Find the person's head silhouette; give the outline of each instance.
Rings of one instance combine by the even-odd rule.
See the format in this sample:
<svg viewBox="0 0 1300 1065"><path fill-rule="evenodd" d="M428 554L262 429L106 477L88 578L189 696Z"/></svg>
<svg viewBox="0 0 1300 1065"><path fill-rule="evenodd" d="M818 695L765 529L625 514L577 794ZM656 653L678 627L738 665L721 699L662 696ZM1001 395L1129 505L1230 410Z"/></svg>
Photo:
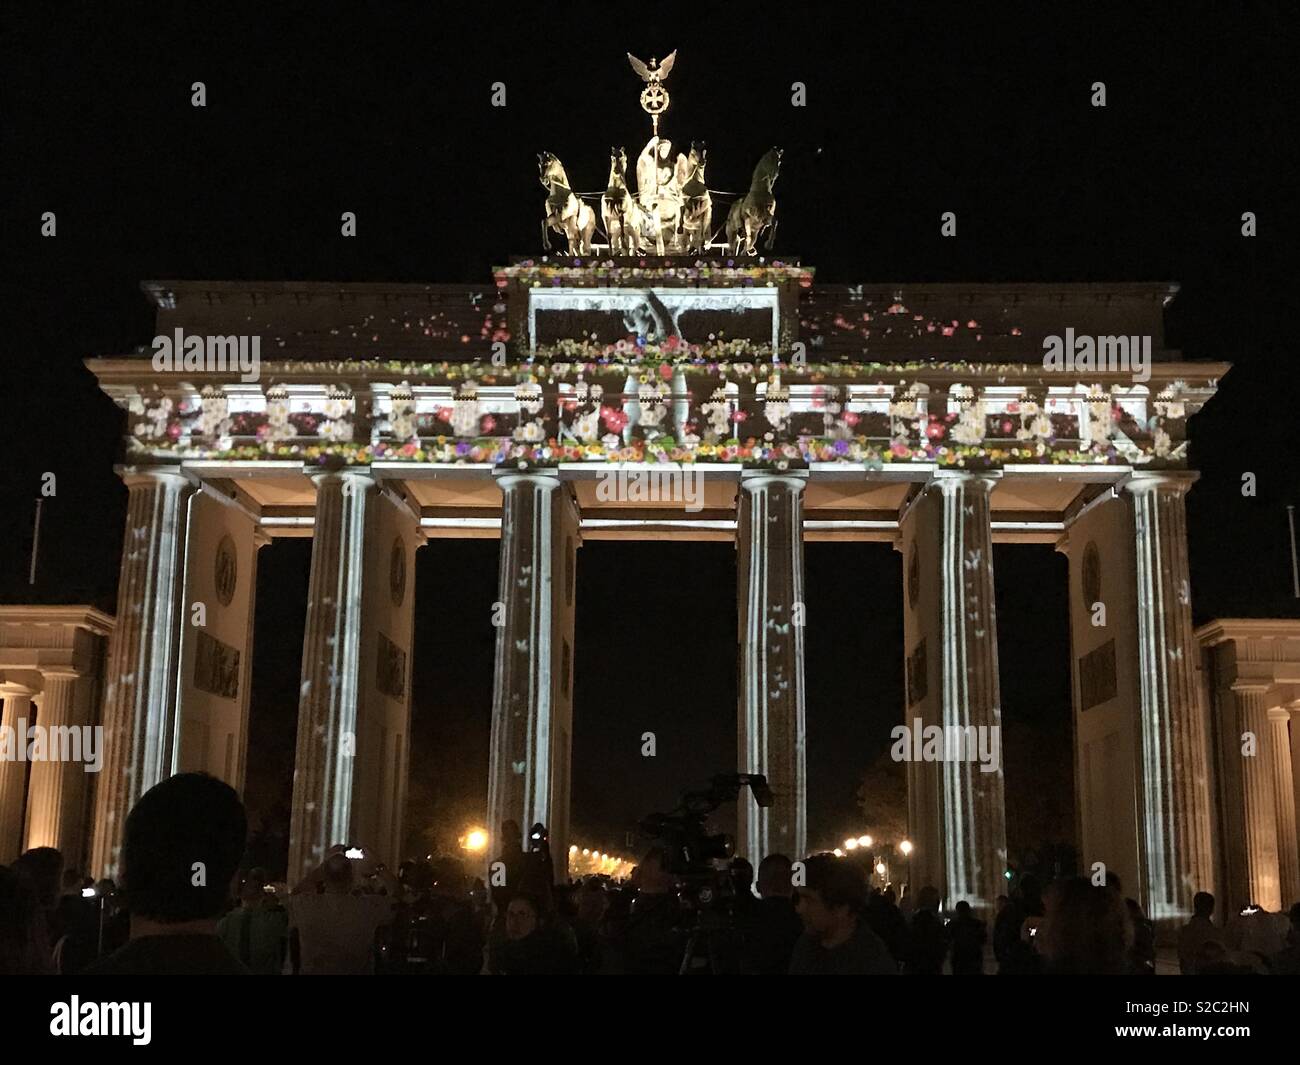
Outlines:
<svg viewBox="0 0 1300 1065"><path fill-rule="evenodd" d="M147 791L132 809L126 821L123 851L123 876L125 896L132 916L170 925L216 918L222 913L245 846L247 826L243 805L233 788L218 779L202 773L186 773L168 778Z"/></svg>

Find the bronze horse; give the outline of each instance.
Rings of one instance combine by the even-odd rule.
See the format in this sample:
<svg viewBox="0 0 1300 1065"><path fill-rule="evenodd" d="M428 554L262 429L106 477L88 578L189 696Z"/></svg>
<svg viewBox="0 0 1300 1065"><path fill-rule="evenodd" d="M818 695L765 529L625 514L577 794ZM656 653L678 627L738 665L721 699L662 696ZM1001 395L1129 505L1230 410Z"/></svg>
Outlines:
<svg viewBox="0 0 1300 1065"><path fill-rule="evenodd" d="M542 225L543 245L548 252L551 248L548 230L553 230L564 235L568 243L568 255L585 256L591 253L591 238L597 224L594 210L580 200L572 190L563 166L557 157L548 152L538 153L540 182L548 194L545 205L546 214Z"/></svg>
<svg viewBox="0 0 1300 1065"><path fill-rule="evenodd" d="M772 189L778 174L783 149L773 147L761 158L754 171L749 192L731 206L726 222L726 241L729 254L754 256L756 241L765 228L768 232L765 248L771 250L776 227L775 214L775 200Z"/></svg>
<svg viewBox="0 0 1300 1065"><path fill-rule="evenodd" d="M601 210L611 254L635 255L644 246L643 235L644 218L642 210L626 184L626 151L621 148L611 148L611 163L607 189L602 197Z"/></svg>
<svg viewBox="0 0 1300 1065"><path fill-rule="evenodd" d="M699 254L706 252L711 233L712 203L705 176L707 161L707 147L703 142L693 143L688 158L687 177L682 187L684 202L681 225L684 236L685 249L688 253Z"/></svg>

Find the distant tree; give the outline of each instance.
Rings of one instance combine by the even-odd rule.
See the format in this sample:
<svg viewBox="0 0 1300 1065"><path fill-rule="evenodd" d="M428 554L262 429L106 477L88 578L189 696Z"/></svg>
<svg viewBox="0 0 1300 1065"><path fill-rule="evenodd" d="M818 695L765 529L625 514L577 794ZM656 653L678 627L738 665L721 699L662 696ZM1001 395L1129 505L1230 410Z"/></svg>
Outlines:
<svg viewBox="0 0 1300 1065"><path fill-rule="evenodd" d="M1014 861L1028 865L1069 863L1075 837L1074 808L1074 766L1070 735L1051 724L1009 720L1004 714L1003 723L1004 772L1007 810L1006 827L1009 857Z"/></svg>
<svg viewBox="0 0 1300 1065"><path fill-rule="evenodd" d="M436 786L435 782L425 777L412 774L408 782L406 802L404 857L422 857L429 853L458 854L460 837L470 828L477 827L487 830L491 839L496 833L485 822L481 804L472 797L451 795Z"/></svg>
<svg viewBox="0 0 1300 1065"><path fill-rule="evenodd" d="M862 812L864 828L882 843L896 843L906 838L908 833L908 804L906 763L894 761L886 749L869 766L857 791L858 806Z"/></svg>

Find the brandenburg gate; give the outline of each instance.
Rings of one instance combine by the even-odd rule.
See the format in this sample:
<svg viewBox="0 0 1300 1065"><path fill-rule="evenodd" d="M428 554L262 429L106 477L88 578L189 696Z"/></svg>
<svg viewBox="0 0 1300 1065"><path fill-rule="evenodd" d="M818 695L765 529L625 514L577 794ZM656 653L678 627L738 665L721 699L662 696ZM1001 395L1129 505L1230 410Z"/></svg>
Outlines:
<svg viewBox="0 0 1300 1065"><path fill-rule="evenodd" d="M129 493L117 612L104 671L105 764L97 782L89 864L97 875L117 869L125 814L148 787L176 771L205 770L241 788L245 775L258 550L274 537L311 537L288 877L294 881L333 844L353 840L397 860L409 764L415 555L456 537L500 540L496 641L488 822L547 823L558 864L568 849L576 569L585 540L734 540L739 604L737 771L767 774L776 800L766 809L742 794L737 851L756 862L767 853L806 854L805 613L831 607L803 599L806 541L890 542L902 554L907 692L899 720L967 729L1001 722L993 545L1051 543L1068 556L1079 852L1085 869L1102 861L1162 924L1189 913L1193 891L1216 885L1267 902L1295 901L1298 891L1292 718L1300 693L1300 633L1251 631L1241 641L1271 639L1273 671L1245 670L1207 692L1191 610L1184 500L1197 475L1187 467L1187 422L1212 396L1227 364L1185 361L1163 346L1163 309L1178 290L1170 284L814 284L814 268L754 244L774 223L779 149L766 154L722 222L701 211L705 149L673 155L656 133L638 161L635 197L617 152L598 206L572 190L558 158L539 156L547 225L568 247L503 265L485 285L149 281L158 338L175 338L175 360L159 362L160 345L86 363L127 420L123 477ZM972 761L909 762L911 881L987 910L1005 889L1004 777ZM680 470L703 485L698 505L603 491L611 471ZM1057 364L1043 354L1062 337L1098 339L1094 356ZM1244 771L1234 757L1242 722L1258 730L1268 754ZM1204 638L1213 657L1235 633L1227 622ZM257 374L241 373L235 351L261 352ZM609 243L593 243L597 211Z"/></svg>

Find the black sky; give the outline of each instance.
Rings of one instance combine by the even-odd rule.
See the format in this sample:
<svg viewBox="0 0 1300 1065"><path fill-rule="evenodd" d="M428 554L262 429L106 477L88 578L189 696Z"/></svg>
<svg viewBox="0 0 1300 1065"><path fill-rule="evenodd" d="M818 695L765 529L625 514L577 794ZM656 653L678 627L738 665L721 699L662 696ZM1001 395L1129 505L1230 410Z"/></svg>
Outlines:
<svg viewBox="0 0 1300 1065"><path fill-rule="evenodd" d="M140 9L83 4L6 11L0 42L0 228L4 258L3 601L114 602L125 492L113 472L121 421L79 360L126 352L152 338L152 314L137 285L148 278L486 282L491 264L538 250L537 150L554 150L585 188L602 183L608 144L639 145L647 132L623 53L679 55L665 131L679 141L708 140L711 181L734 188L767 146L782 145L778 246L833 282L1175 280L1183 289L1167 315L1168 343L1187 357L1235 362L1216 400L1192 423L1193 461L1203 476L1188 500L1195 616L1300 616L1291 594L1285 504L1298 503L1293 212L1296 21L1288 5L1205 9L1206 18L1142 10L1070 20L1053 5L955 13L917 5L654 5L651 18L613 7L232 5ZM735 702L734 552L727 546L587 544L581 551L576 659L575 822L597 845L615 849L635 819L733 763ZM807 547L810 836L818 844L858 830L853 793L865 767L884 747L902 702L899 558L887 545L824 544ZM497 545L437 540L419 553L412 768L426 790L484 804ZM1069 696L1064 559L1049 548L1001 547L995 554L1005 714L1034 731L1043 754L1069 770ZM249 803L261 815L287 800L309 544L289 540L262 552ZM42 471L57 471L60 494L46 507L38 585L26 584L33 500ZM1009 762L1009 807L1030 803ZM939 214L957 212L958 239L940 238ZM357 212L358 237L339 237L341 211ZM640 734L658 734L659 758L640 758ZM40 237L40 214L57 212L58 238ZM506 83L508 107L489 107L492 82ZM208 107L190 106L192 82L206 82ZM1257 213L1258 237L1240 236L1244 210ZM791 82L806 83L808 106L790 106ZM1106 82L1107 107L1089 106L1094 81ZM1258 474L1258 495L1241 497L1244 471Z"/></svg>

